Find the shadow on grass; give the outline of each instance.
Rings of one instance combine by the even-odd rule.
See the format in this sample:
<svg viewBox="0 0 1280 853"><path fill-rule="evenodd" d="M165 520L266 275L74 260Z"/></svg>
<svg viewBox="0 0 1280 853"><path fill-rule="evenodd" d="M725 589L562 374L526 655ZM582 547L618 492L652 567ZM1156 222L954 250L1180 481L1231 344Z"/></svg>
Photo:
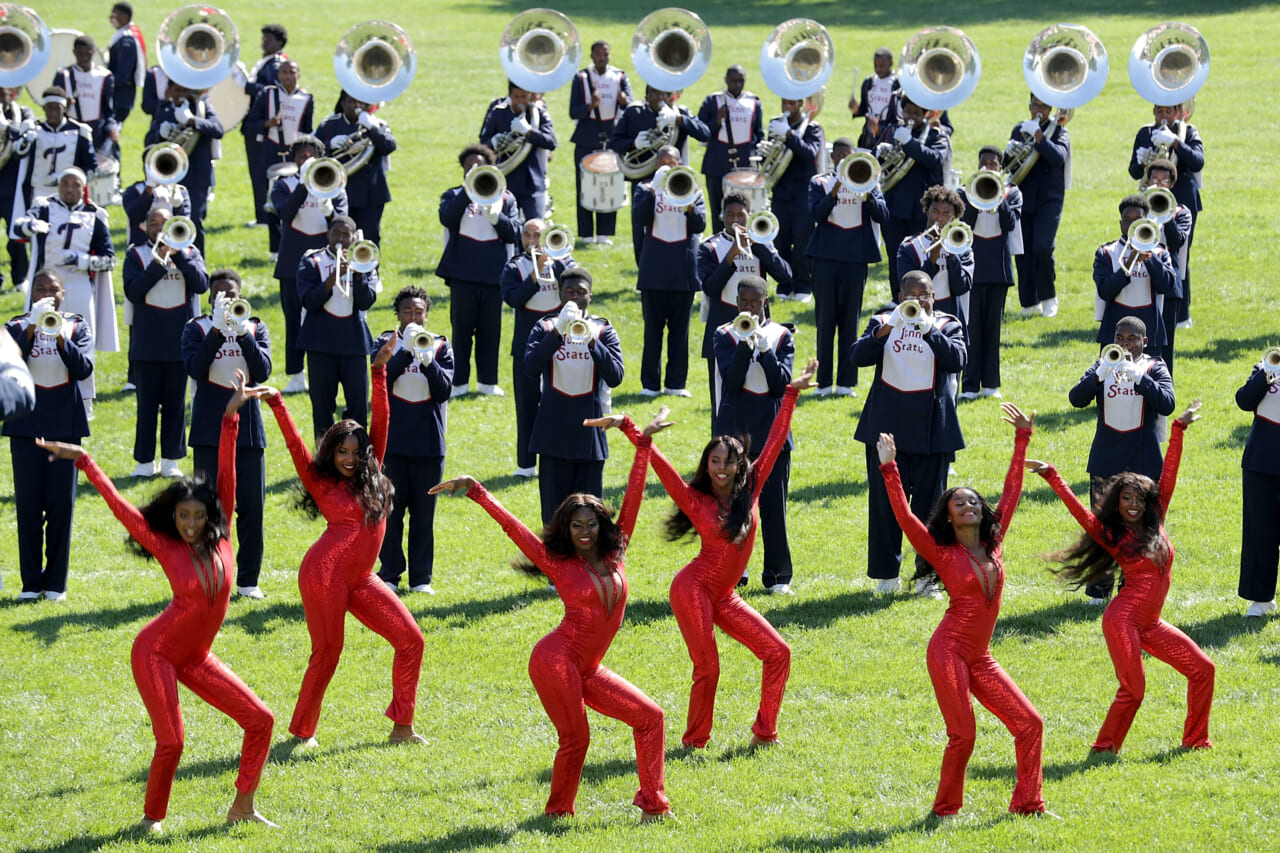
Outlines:
<svg viewBox="0 0 1280 853"><path fill-rule="evenodd" d="M1202 648L1219 648L1229 645L1237 636L1258 634L1264 629L1267 619L1247 618L1237 611L1231 611L1203 621L1179 627Z"/></svg>
<svg viewBox="0 0 1280 853"><path fill-rule="evenodd" d="M787 498L789 502L804 503L820 503L831 500L835 500L867 493L867 483L865 479L850 480L846 480L812 484L799 488L788 489Z"/></svg>
<svg viewBox="0 0 1280 853"><path fill-rule="evenodd" d="M637 624L646 624L662 620L673 618L670 603L665 597L661 599L628 599L625 617L626 621Z"/></svg>
<svg viewBox="0 0 1280 853"><path fill-rule="evenodd" d="M1216 448L1229 450L1242 451L1252 428L1252 422L1244 424L1238 424L1220 438L1213 444Z"/></svg>
<svg viewBox="0 0 1280 853"><path fill-rule="evenodd" d="M768 611L767 618L774 627L780 629L790 627L815 628L826 627L838 619L851 616L863 616L875 614L892 606L897 599L893 596L877 595L870 588L821 598L797 598L795 602Z"/></svg>
<svg viewBox="0 0 1280 853"><path fill-rule="evenodd" d="M548 838L536 843L543 843L572 831L572 821L543 814L528 818L513 826L475 826L463 827L437 838L390 842L371 848L378 853L409 853L413 851L436 851L447 852L509 845L521 833L535 833Z"/></svg>
<svg viewBox="0 0 1280 853"><path fill-rule="evenodd" d="M1044 781L1059 781L1097 768L1121 764L1132 764L1136 763L1166 765L1198 751L1180 746L1175 746L1148 755L1136 757L1127 752L1122 756L1115 753L1088 751L1078 760L1049 763L1042 767ZM1011 757L1009 763L997 764L969 765L968 774L974 778L990 780L1005 780L1013 784L1016 780L1016 768Z"/></svg>
<svg viewBox="0 0 1280 853"><path fill-rule="evenodd" d="M533 600L541 598L555 598L556 592L544 586L531 586L525 590L506 594L497 598L459 601L440 605L432 604L410 607L410 611L419 620L425 618L445 621L460 618L469 621L509 612L527 607ZM515 581L519 584L520 576L515 569L510 569Z"/></svg>
<svg viewBox="0 0 1280 853"><path fill-rule="evenodd" d="M994 826L1007 817L974 820L962 815L955 823L942 822L930 814L905 824L889 827L853 829L834 835L821 837L809 836L801 837L783 836L769 840L771 849L801 851L843 849L883 846L899 835L922 832L948 832L955 828L975 829L980 830Z"/></svg>
<svg viewBox="0 0 1280 853"><path fill-rule="evenodd" d="M582 778L590 782L597 782L620 776L634 776L638 772L635 757L619 757L605 761L588 763L583 766ZM665 751L665 761L669 763L675 761L686 759L695 750L687 750L682 747L668 747ZM536 772L532 777L542 784L550 784L553 768L548 766Z"/></svg>
<svg viewBox="0 0 1280 853"><path fill-rule="evenodd" d="M278 626L268 624L275 622L295 624L305 622L305 613L301 602L289 601L269 600L265 603L245 600L242 607L239 597L234 597L231 609L222 627L233 626L253 635L271 634Z"/></svg>
<svg viewBox="0 0 1280 853"><path fill-rule="evenodd" d="M269 762L275 764L295 763L308 761L313 762L348 753L387 748L402 748L383 740L371 740L331 747L320 746L298 751L298 741L287 733L285 739L274 744L270 749ZM239 769L239 753L227 753L221 757L180 763L175 773L175 779L214 778L232 775ZM141 784L146 782L149 770L143 765L126 777L129 781Z"/></svg>
<svg viewBox="0 0 1280 853"><path fill-rule="evenodd" d="M86 611L68 611L61 607L56 614L40 616L28 622L15 624L13 630L29 634L46 646L51 645L58 640L62 631L68 628L98 630L111 630L125 624L156 615L163 610L165 601L143 601L116 608L109 608Z"/></svg>
<svg viewBox="0 0 1280 853"><path fill-rule="evenodd" d="M78 853L82 851L94 851L119 845L143 844L151 842L182 849L185 843L228 833L234 825L223 822L186 832L173 834L166 834L157 838L135 824L112 833L88 836L80 836L60 842L36 846L16 848L15 853Z"/></svg>
<svg viewBox="0 0 1280 853"><path fill-rule="evenodd" d="M1077 597L1042 609L1000 618L996 626L992 642L1012 637L1037 637L1055 634L1063 623L1072 622L1096 622L1104 608L1090 606L1083 597Z"/></svg>
<svg viewBox="0 0 1280 853"><path fill-rule="evenodd" d="M1262 352L1274 342L1274 336L1266 334L1248 337L1221 338L1206 342L1200 348L1188 350L1180 347L1177 353L1178 358L1200 358L1222 363L1241 362L1238 379L1241 384L1247 379L1250 371ZM1247 367L1243 362L1247 360L1250 362Z"/></svg>

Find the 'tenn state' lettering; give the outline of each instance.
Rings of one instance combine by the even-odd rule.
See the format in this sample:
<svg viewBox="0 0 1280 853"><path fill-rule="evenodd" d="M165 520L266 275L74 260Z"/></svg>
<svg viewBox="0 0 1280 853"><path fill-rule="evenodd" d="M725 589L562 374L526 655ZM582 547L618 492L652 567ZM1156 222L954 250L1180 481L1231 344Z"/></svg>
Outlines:
<svg viewBox="0 0 1280 853"><path fill-rule="evenodd" d="M45 356L55 356L60 355L56 344L33 344L30 353L30 358L35 358Z"/></svg>
<svg viewBox="0 0 1280 853"><path fill-rule="evenodd" d="M655 202L655 215L666 213L683 213L684 211L683 207L677 207L661 199Z"/></svg>
<svg viewBox="0 0 1280 853"><path fill-rule="evenodd" d="M225 358L242 357L242 352L238 345L230 346L224 345L216 351L214 356L215 360Z"/></svg>
<svg viewBox="0 0 1280 853"><path fill-rule="evenodd" d="M1123 397L1128 396L1139 396L1135 385L1125 384L1126 385L1113 384L1108 386L1107 394L1107 398Z"/></svg>
<svg viewBox="0 0 1280 853"><path fill-rule="evenodd" d="M583 347L570 349L562 346L556 353L554 357L557 361L576 360L591 360L591 354L584 345Z"/></svg>

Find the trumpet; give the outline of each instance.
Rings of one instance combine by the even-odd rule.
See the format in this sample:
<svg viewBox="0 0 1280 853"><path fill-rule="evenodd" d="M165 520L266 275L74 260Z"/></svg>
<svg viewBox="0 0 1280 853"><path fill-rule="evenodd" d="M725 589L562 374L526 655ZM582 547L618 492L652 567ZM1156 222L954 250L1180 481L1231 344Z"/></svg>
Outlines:
<svg viewBox="0 0 1280 853"><path fill-rule="evenodd" d="M162 244L169 246L173 251L182 251L194 244L197 232L193 220L185 216L174 216L166 221L157 240L157 245Z"/></svg>
<svg viewBox="0 0 1280 853"><path fill-rule="evenodd" d="M380 261L380 251L377 245L370 240L362 239L353 243L348 251L349 267L354 272L366 274L375 270Z"/></svg>
<svg viewBox="0 0 1280 853"><path fill-rule="evenodd" d="M420 364L430 363L434 358L436 348L435 344L437 339L435 335L418 327L409 339L409 347L415 360Z"/></svg>
<svg viewBox="0 0 1280 853"><path fill-rule="evenodd" d="M764 244L769 243L776 239L780 230L780 224L776 215L767 210L761 210L751 216L748 222L747 231L752 242Z"/></svg>
<svg viewBox="0 0 1280 853"><path fill-rule="evenodd" d="M751 253L749 232L744 227L737 225L733 225L733 231L734 243L738 250L745 254Z"/></svg>
<svg viewBox="0 0 1280 853"><path fill-rule="evenodd" d="M591 335L591 329L586 319L580 317L571 321L568 325L566 337L569 342L579 344L586 343L589 339Z"/></svg>
<svg viewBox="0 0 1280 853"><path fill-rule="evenodd" d="M50 337L56 337L61 331L63 324L63 317L55 310L47 310L40 313L35 319L35 323L38 330L41 334Z"/></svg>
<svg viewBox="0 0 1280 853"><path fill-rule="evenodd" d="M1280 347L1274 346L1267 349L1264 353L1262 358L1262 362L1265 368L1269 371L1280 371Z"/></svg>
<svg viewBox="0 0 1280 853"><path fill-rule="evenodd" d="M732 322L732 325L735 336L740 340L744 341L749 339L756 334L759 328L759 322L755 315L745 311L738 314Z"/></svg>
<svg viewBox="0 0 1280 853"><path fill-rule="evenodd" d="M1173 218L1176 212L1178 204L1172 192L1162 187L1153 186L1146 189L1143 194L1148 203L1149 210L1148 217L1162 226Z"/></svg>
<svg viewBox="0 0 1280 853"><path fill-rule="evenodd" d="M1003 174L993 170L984 169L976 172L970 177L966 185L966 195L971 205L978 210L990 212L996 210L1004 200L1007 190L1007 186Z"/></svg>
<svg viewBox="0 0 1280 853"><path fill-rule="evenodd" d="M870 193L881 180L881 162L869 151L860 149L851 153L842 159L836 171L838 181L850 191L861 196Z"/></svg>
<svg viewBox="0 0 1280 853"><path fill-rule="evenodd" d="M309 193L319 199L332 199L344 191L347 181L347 172L339 160L329 157L314 159L305 164L303 181Z"/></svg>
<svg viewBox="0 0 1280 853"><path fill-rule="evenodd" d="M923 317L923 307L919 301L914 299L909 299L899 303L898 310L899 315L905 323L912 325L917 325Z"/></svg>
<svg viewBox="0 0 1280 853"><path fill-rule="evenodd" d="M165 142L151 146L144 159L144 169L146 177L156 184L167 185L178 183L187 175L189 160L186 150L179 145L171 142Z"/></svg>
<svg viewBox="0 0 1280 853"><path fill-rule="evenodd" d="M235 298L225 303L224 309L224 316L228 325L245 323L250 317L252 312L250 303L245 298Z"/></svg>
<svg viewBox="0 0 1280 853"><path fill-rule="evenodd" d="M333 272L334 280L334 289L345 298L351 298L351 270L347 252L340 243L333 248L335 260L335 267ZM348 264L347 269L343 270L344 263Z"/></svg>
<svg viewBox="0 0 1280 853"><path fill-rule="evenodd" d="M698 196L700 191L698 187L696 174L690 167L681 165L669 168L660 179L658 190L673 207L680 208L692 204Z"/></svg>
<svg viewBox="0 0 1280 853"><path fill-rule="evenodd" d="M558 225L550 228L543 232L541 239L542 251L550 258L554 260L562 260L568 257L572 251L574 240L571 230L567 226Z"/></svg>
<svg viewBox="0 0 1280 853"><path fill-rule="evenodd" d="M960 220L954 220L938 230L936 240L926 249L926 254L932 253L935 248L941 247L944 253L955 255L960 255L970 250L973 240L972 230L967 224Z"/></svg>
<svg viewBox="0 0 1280 853"><path fill-rule="evenodd" d="M1126 361L1131 361L1131 357L1129 353L1119 345L1113 343L1103 347L1100 356L1100 360L1106 368L1113 368Z"/></svg>
<svg viewBox="0 0 1280 853"><path fill-rule="evenodd" d="M1159 223L1149 217L1136 221L1129 229L1125 250L1133 255L1128 263L1123 266L1126 275L1131 275L1142 255L1154 251L1159 245L1161 230Z"/></svg>
<svg viewBox="0 0 1280 853"><path fill-rule="evenodd" d="M497 166L489 165L481 165L473 168L466 176L464 180L464 191L472 202L483 207L491 207L501 202L506 190L506 177Z"/></svg>

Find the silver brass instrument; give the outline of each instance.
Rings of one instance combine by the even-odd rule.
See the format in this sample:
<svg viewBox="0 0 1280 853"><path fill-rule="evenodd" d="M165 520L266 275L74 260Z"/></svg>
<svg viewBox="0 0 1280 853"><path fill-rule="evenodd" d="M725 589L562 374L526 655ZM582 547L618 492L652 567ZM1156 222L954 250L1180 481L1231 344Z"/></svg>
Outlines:
<svg viewBox="0 0 1280 853"><path fill-rule="evenodd" d="M880 143L877 147L875 155L880 166L879 181L882 191L888 191L901 181L914 165L915 161L906 155L902 144L896 141L892 143ZM928 132L928 123L924 122L918 136L922 141ZM913 132L913 136L917 136L914 121L907 121L902 124Z"/></svg>
<svg viewBox="0 0 1280 853"><path fill-rule="evenodd" d="M758 330L759 326L759 322L754 314L745 311L738 314L733 321L733 326L734 330L740 338L744 340L755 334Z"/></svg>
<svg viewBox="0 0 1280 853"><path fill-rule="evenodd" d="M518 87L532 93L545 93L567 84L575 75L582 56L582 46L576 27L566 15L550 9L533 8L516 15L504 29L499 48L500 62L509 80ZM521 133L507 132L500 135L494 146L497 166L505 174L509 174L525 160L532 151L532 146ZM535 128L539 126L539 113L532 100L524 109L524 117ZM498 107L508 107L510 102L499 102Z"/></svg>
<svg viewBox="0 0 1280 853"><path fill-rule="evenodd" d="M172 142L154 144L147 152L144 161L144 170L147 178L156 184L169 185L178 183L186 176L189 165L188 152L181 146Z"/></svg>
<svg viewBox="0 0 1280 853"><path fill-rule="evenodd" d="M918 323L923 316L923 308L919 300L909 299L900 303L898 307L899 315L905 323L914 325Z"/></svg>
<svg viewBox="0 0 1280 853"><path fill-rule="evenodd" d="M274 164L268 167L266 172L267 182L267 189L263 208L269 213L275 214L276 210L271 200L272 191L279 180L298 174L299 166L294 162L288 161Z"/></svg>
<svg viewBox="0 0 1280 853"><path fill-rule="evenodd" d="M751 251L750 244L751 242L749 232L741 226L735 225L733 231L734 244L739 251L748 255Z"/></svg>
<svg viewBox="0 0 1280 853"><path fill-rule="evenodd" d="M366 274L375 270L380 262L380 251L377 245L370 240L362 239L353 243L348 250L349 266L352 271L359 273Z"/></svg>
<svg viewBox="0 0 1280 853"><path fill-rule="evenodd" d="M541 239L542 251L550 258L554 260L563 260L571 254L574 242L572 231L567 226L557 225L549 228L543 232Z"/></svg>
<svg viewBox="0 0 1280 853"><path fill-rule="evenodd" d="M972 228L960 220L953 220L940 230L935 242L927 248L926 253L930 253L936 248L941 247L944 253L955 255L963 254L971 249L973 240Z"/></svg>
<svg viewBox="0 0 1280 853"><path fill-rule="evenodd" d="M842 185L850 191L861 196L869 193L879 184L882 172L881 163L870 151L859 149L849 154L840 161L836 171L837 178Z"/></svg>
<svg viewBox="0 0 1280 853"><path fill-rule="evenodd" d="M176 9L165 18L156 37L156 44L159 64L170 80L186 88L197 91L207 90L232 73L239 59L240 49L238 30L230 18L221 10L207 5L193 4Z"/></svg>
<svg viewBox="0 0 1280 853"><path fill-rule="evenodd" d="M313 159L303 166L304 175L303 182L310 194L319 199L331 199L342 193L345 188L348 174L341 162L335 158L327 157Z"/></svg>
<svg viewBox="0 0 1280 853"><path fill-rule="evenodd" d="M944 110L954 107L963 101L974 91L981 76L981 59L973 43L962 31L951 27L939 26L924 29L915 34L903 47L900 61L898 78L903 91L911 101L926 110Z"/></svg>
<svg viewBox="0 0 1280 853"><path fill-rule="evenodd" d="M197 231L193 220L185 216L173 216L164 223L157 242L168 246L175 252L184 250L195 243Z"/></svg>
<svg viewBox="0 0 1280 853"><path fill-rule="evenodd" d="M996 210L1004 200L1007 190L1007 184L1003 173L992 170L984 169L976 172L969 178L966 184L966 196L971 206L979 210L988 212Z"/></svg>
<svg viewBox="0 0 1280 853"><path fill-rule="evenodd" d="M1123 268L1127 276L1131 275L1138 262L1138 258L1143 254L1153 252L1159 245L1162 230L1159 223L1149 218L1143 218L1129 226L1126 248L1133 255L1129 261Z"/></svg>
<svg viewBox="0 0 1280 853"><path fill-rule="evenodd" d="M776 239L780 230L780 224L777 216L768 210L761 210L752 215L748 222L747 231L752 242L763 244L770 243Z"/></svg>
<svg viewBox="0 0 1280 853"><path fill-rule="evenodd" d="M41 334L50 337L56 337L62 329L63 323L63 317L55 310L48 310L40 313L35 319L35 323L38 330Z"/></svg>
<svg viewBox="0 0 1280 853"><path fill-rule="evenodd" d="M577 318L569 322L566 334L567 339L571 342L580 344L588 341L591 335L591 328L585 318Z"/></svg>
<svg viewBox="0 0 1280 853"><path fill-rule="evenodd" d="M1189 25L1177 22L1165 22L1149 29L1138 38L1131 51L1128 66L1131 83L1141 97L1157 106L1171 106L1183 104L1193 97L1207 80L1210 65L1208 45L1197 29Z"/></svg>
<svg viewBox="0 0 1280 853"><path fill-rule="evenodd" d="M801 124L795 129L798 136L803 137L809 122L821 108L822 92L834 68L834 46L827 30L818 22L805 18L796 18L777 25L761 48L760 61L761 76L770 90L783 99L804 101ZM762 157L759 168L766 177L766 186L771 189L786 170L793 158L793 153L785 144L785 139L770 135L757 146Z"/></svg>
<svg viewBox="0 0 1280 853"><path fill-rule="evenodd" d="M1280 347L1273 346L1264 351L1261 362L1268 379L1269 384L1275 384L1280 383Z"/></svg>
<svg viewBox="0 0 1280 853"><path fill-rule="evenodd" d="M0 3L0 87L21 87L36 79L44 70L52 53L51 31L38 14L24 6ZM0 122L0 169L7 163L18 148L19 157L25 152L21 150L23 140L11 140L5 126L9 121ZM15 119L21 115L15 108Z"/></svg>
<svg viewBox="0 0 1280 853"><path fill-rule="evenodd" d="M1173 219L1179 204L1171 191L1162 187L1153 186L1146 189L1143 194L1147 201L1149 207L1148 218L1162 226Z"/></svg>
<svg viewBox="0 0 1280 853"><path fill-rule="evenodd" d="M506 177L496 166L485 164L472 168L467 174L464 180L464 191L472 202L483 207L491 207L502 200L506 190Z"/></svg>
<svg viewBox="0 0 1280 853"><path fill-rule="evenodd" d="M224 309L226 319L232 323L239 324L248 320L252 314L252 309L250 304L245 298L235 298L226 303Z"/></svg>
<svg viewBox="0 0 1280 853"><path fill-rule="evenodd" d="M1123 362L1132 360L1130 354L1123 347L1113 343L1105 346L1101 349L1100 359L1105 366L1113 368Z"/></svg>
<svg viewBox="0 0 1280 853"><path fill-rule="evenodd" d="M412 40L402 28L387 21L371 20L354 25L345 32L335 47L333 59L334 73L344 92L363 103L375 104L390 101L405 91L413 81L417 67L416 54ZM374 155L373 145L366 128L362 126L342 144L331 149L330 154L339 161L347 175L355 173L368 164Z"/></svg>
<svg viewBox="0 0 1280 853"><path fill-rule="evenodd" d="M425 330L418 328L409 339L409 347L415 359L421 364L429 363L434 359L436 339L435 335Z"/></svg>
<svg viewBox="0 0 1280 853"><path fill-rule="evenodd" d="M681 165L669 168L660 179L657 191L663 195L668 204L678 208L687 206L695 201L700 192L696 173L690 167Z"/></svg>

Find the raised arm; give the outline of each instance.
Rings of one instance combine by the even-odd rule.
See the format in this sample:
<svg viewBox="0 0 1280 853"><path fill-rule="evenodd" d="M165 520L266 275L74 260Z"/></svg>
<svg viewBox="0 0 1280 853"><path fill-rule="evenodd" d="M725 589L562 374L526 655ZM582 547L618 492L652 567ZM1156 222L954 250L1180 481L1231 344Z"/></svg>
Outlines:
<svg viewBox="0 0 1280 853"><path fill-rule="evenodd" d="M631 539L643 498L652 449L652 436L643 435L629 417L625 417L620 429L635 445L636 450L618 518L618 525L622 529L627 540Z"/></svg>
<svg viewBox="0 0 1280 853"><path fill-rule="evenodd" d="M554 561L540 538L508 510L478 482L467 491L467 496L482 507L500 526L517 548L555 583L559 583L558 572L554 566Z"/></svg>
<svg viewBox="0 0 1280 853"><path fill-rule="evenodd" d="M783 446L788 435L799 392L796 386L789 384L783 394L781 407L776 415L765 444L754 465L755 483L753 490L753 500L757 500Z"/></svg>
<svg viewBox="0 0 1280 853"><path fill-rule="evenodd" d="M236 460L239 418L238 413L224 414L220 436L216 490L217 497L229 522L234 517L236 488ZM234 526L229 524L228 538L230 538L230 528Z"/></svg>
<svg viewBox="0 0 1280 853"><path fill-rule="evenodd" d="M133 538L154 555L158 555L161 548L161 542L139 510L121 496L110 479L97 465L88 452L76 458L75 465L85 472L87 478L102 496L112 512Z"/></svg>
<svg viewBox="0 0 1280 853"><path fill-rule="evenodd" d="M389 402L385 366L376 365L371 368L372 386L372 410L370 422L370 436L374 452L379 462L383 461L386 452L389 423Z"/></svg>
<svg viewBox="0 0 1280 853"><path fill-rule="evenodd" d="M1079 501L1054 467L1050 465L1037 471L1041 475L1066 506L1069 511L1088 535L1105 548L1110 549L1111 545L1108 541L1105 528L1099 520Z"/></svg>
<svg viewBox="0 0 1280 853"><path fill-rule="evenodd" d="M269 396L268 400L290 453L296 470L305 487L309 488L314 481L311 473L312 457L285 404L282 395L277 393Z"/></svg>
<svg viewBox="0 0 1280 853"><path fill-rule="evenodd" d="M1033 432L1032 425L1033 412L1031 417L1024 416L1013 404L1002 404L1006 421L1015 426L1015 436L1014 447L1000 499L995 510L996 519L1000 526L996 539L1002 542L1007 534L1014 513L1019 502L1022 489L1027 448Z"/></svg>
<svg viewBox="0 0 1280 853"><path fill-rule="evenodd" d="M1172 430L1163 465L1159 486L1162 518L1167 511L1175 490L1185 432L1190 424L1199 419L1197 412L1201 405L1201 400L1195 399L1186 411L1172 422Z"/></svg>

